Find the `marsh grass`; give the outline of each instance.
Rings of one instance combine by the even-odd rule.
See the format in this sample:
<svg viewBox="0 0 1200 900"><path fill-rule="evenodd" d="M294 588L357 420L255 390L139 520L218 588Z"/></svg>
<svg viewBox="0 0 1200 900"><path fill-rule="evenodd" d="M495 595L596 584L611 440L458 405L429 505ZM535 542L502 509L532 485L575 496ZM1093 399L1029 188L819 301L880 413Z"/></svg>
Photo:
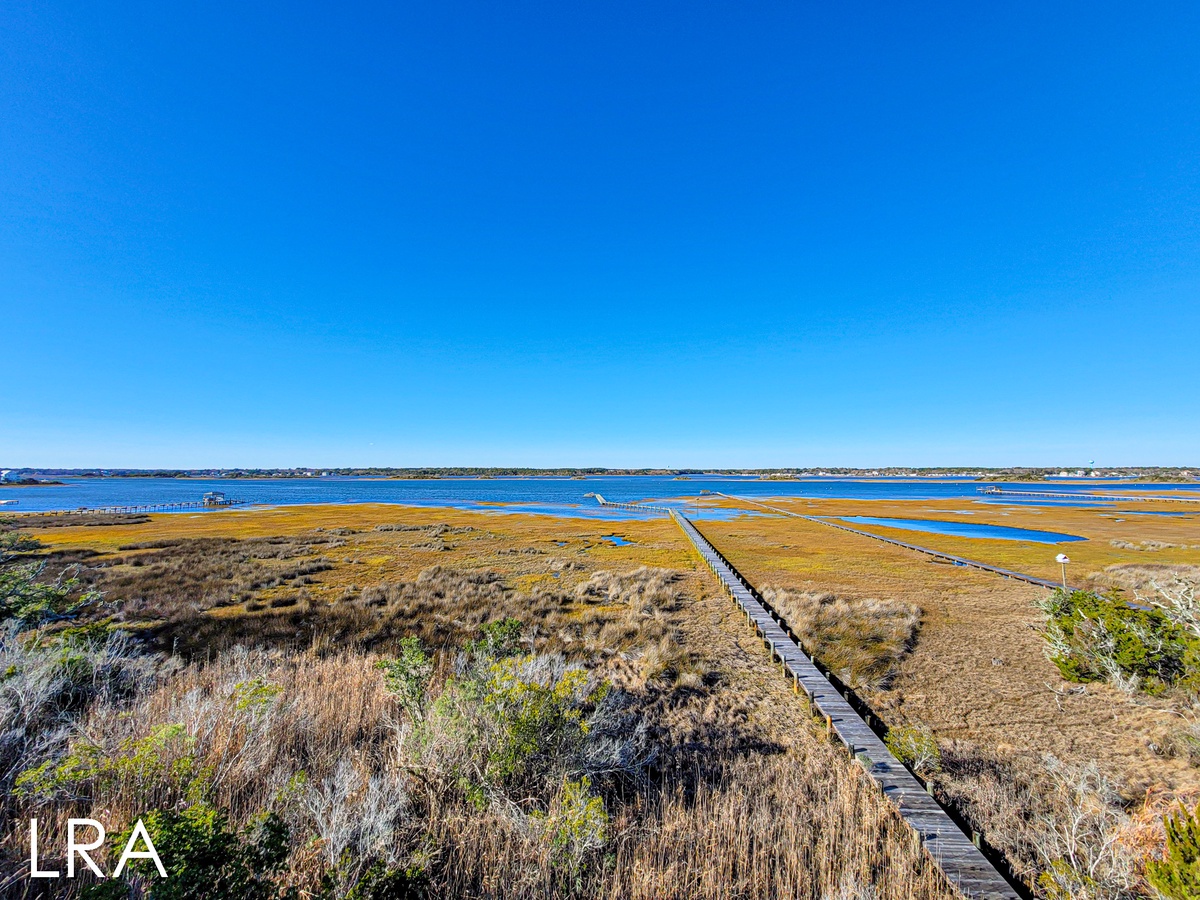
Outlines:
<svg viewBox="0 0 1200 900"><path fill-rule="evenodd" d="M1131 814L1113 782L1093 763L1069 764L1049 755L997 752L963 741L951 741L941 746L941 769L932 777L936 793L943 802L952 803L990 846L1002 851L1018 876L1041 896L1087 900L1114 900L1155 895L1142 880L1146 860L1162 852L1161 818L1156 832L1152 822L1164 804L1147 804L1139 813Z"/></svg>
<svg viewBox="0 0 1200 900"><path fill-rule="evenodd" d="M267 591L284 586L299 587L313 583L315 575L330 570L334 565L320 554L343 543L338 538L314 534L305 536L252 539L208 538L166 540L121 545L118 555L101 555L85 550L61 551L48 555L49 571L75 566L83 582L104 593L107 601L120 606L126 620L149 620L170 618L252 600L267 600Z"/></svg>
<svg viewBox="0 0 1200 900"><path fill-rule="evenodd" d="M762 695L744 670L728 670L707 646L689 645L690 600L680 573L656 568L593 571L574 584L517 591L496 571L429 566L413 579L369 583L333 603L304 599L273 609L268 588L259 612L197 592L200 584L248 584L320 559L323 541L298 540L206 544L162 542L120 550L122 561L145 556L145 565L95 569L96 581L127 591L116 645L100 644L88 671L115 673L87 696L74 693L78 668L60 668L63 633L26 637L10 647L10 674L19 673L30 703L5 713L29 727L6 761L3 854L6 896L35 896L42 887L19 877L28 836L18 824L38 815L46 848L60 847L68 817L100 817L114 832L153 810L222 809L238 834L271 813L289 828L284 881L309 896L345 897L380 871L416 871L432 897L832 898L849 892L886 899L936 900L954 895L897 815L859 770L815 730L802 727L783 744L754 709ZM421 702L402 703L377 665L416 637L428 650ZM479 630L512 619L513 640L481 657Z"/></svg>
<svg viewBox="0 0 1200 900"><path fill-rule="evenodd" d="M729 749L699 752L660 734L659 757L642 740L621 766L613 749L629 750L647 699L627 695L592 726L616 741L591 762L604 812L601 843L582 852L582 864L569 868L539 822L563 803L559 770L552 764L549 776L480 803L461 791L454 777L458 731L415 732L388 694L373 654L236 650L181 670L131 703L99 702L82 721L70 752L88 759L135 759L72 784L70 795L24 793L21 814L39 814L47 846L53 846L69 815L94 815L122 823L153 809L179 808L202 796L242 826L267 809L279 815L298 837L289 850L287 883L314 892L328 871L348 891L372 861L423 868L434 896L496 898L575 897L648 898L825 898L847 884L863 885L880 898L946 899L953 894L922 853L905 825L870 785L833 747L815 739L789 752L731 737ZM434 696L444 695L449 673L444 663L429 685ZM5 849L15 863L18 835L10 833Z"/></svg>
<svg viewBox="0 0 1200 900"><path fill-rule="evenodd" d="M765 599L784 616L790 626L821 663L852 688L879 688L887 686L894 674L897 664L911 648L920 623L921 610L913 604L902 601L839 596L834 594L805 592L769 587L764 592Z"/></svg>

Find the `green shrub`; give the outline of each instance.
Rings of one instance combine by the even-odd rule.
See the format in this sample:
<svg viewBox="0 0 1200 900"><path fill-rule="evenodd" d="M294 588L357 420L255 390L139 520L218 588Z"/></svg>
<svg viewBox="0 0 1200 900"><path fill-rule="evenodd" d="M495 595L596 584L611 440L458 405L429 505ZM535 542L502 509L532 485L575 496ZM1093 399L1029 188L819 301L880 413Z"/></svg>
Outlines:
<svg viewBox="0 0 1200 900"><path fill-rule="evenodd" d="M886 746L898 760L920 774L934 773L941 770L941 754L935 739L927 729L914 727L895 727L889 729L885 741Z"/></svg>
<svg viewBox="0 0 1200 900"><path fill-rule="evenodd" d="M423 777L433 779L481 809L497 796L524 803L532 799L546 802L558 791L565 773L583 771L582 755L589 732L588 715L607 694L607 683L593 684L586 670L565 664L561 657L538 656L500 659L485 667L470 666L460 677L450 679L430 706L410 745L422 760Z"/></svg>
<svg viewBox="0 0 1200 900"><path fill-rule="evenodd" d="M290 838L289 828L272 813L241 832L230 830L225 812L199 802L179 812L171 810L154 812L145 817L145 825L167 873L167 879L161 879L152 859L132 859L121 879L88 887L83 894L85 900L111 900L144 895L135 885L148 892L149 900L230 900L234 898L254 898L258 900L290 900L299 896L294 889L285 890L274 880L286 862ZM112 842L114 846L124 847L129 838L128 832Z"/></svg>
<svg viewBox="0 0 1200 900"><path fill-rule="evenodd" d="M78 579L63 575L52 582L39 581L45 564L26 563L0 567L0 621L13 621L20 629L33 628L46 623L72 618L100 600L100 593L81 589Z"/></svg>
<svg viewBox="0 0 1200 900"><path fill-rule="evenodd" d="M603 800L592 792L591 780L585 776L579 780L564 779L561 791L549 813L535 813L532 818L540 825L543 836L548 842L553 865L572 880L576 880L588 855L604 846L610 821Z"/></svg>
<svg viewBox="0 0 1200 900"><path fill-rule="evenodd" d="M1200 688L1200 641L1186 629L1172 622L1160 608L1144 609L1130 606L1115 595L1099 596L1092 592L1076 591L1069 593L1059 590L1038 605L1047 616L1045 632L1048 655L1066 679L1077 682L1114 681L1135 684L1143 690L1154 693L1176 685L1192 690Z"/></svg>
<svg viewBox="0 0 1200 900"><path fill-rule="evenodd" d="M1060 859L1051 862L1048 869L1038 875L1037 885L1046 900L1078 900L1101 896L1096 880L1084 872L1080 871L1064 860Z"/></svg>
<svg viewBox="0 0 1200 900"><path fill-rule="evenodd" d="M92 744L82 743L61 759L47 762L21 772L15 779L14 792L17 796L33 797L45 800L60 795L75 796L100 794L110 790L118 781L133 781L143 793L164 787L180 796L187 795L208 779L208 773L202 770L193 752L194 742L181 724L160 725L144 738L131 738L122 742L113 753Z"/></svg>
<svg viewBox="0 0 1200 900"><path fill-rule="evenodd" d="M511 657L519 654L522 628L520 619L509 617L480 626L480 639L467 644L466 650L471 657L488 661L492 661Z"/></svg>
<svg viewBox="0 0 1200 900"><path fill-rule="evenodd" d="M425 900L429 895L429 880L425 871L418 866L414 866L389 868L381 863L374 863L345 895L345 900ZM333 892L332 881L328 879L320 896L321 900L332 900L337 895Z"/></svg>
<svg viewBox="0 0 1200 900"><path fill-rule="evenodd" d="M18 555L32 552L43 547L42 541L21 532L11 531L0 531L0 564L7 563Z"/></svg>
<svg viewBox="0 0 1200 900"><path fill-rule="evenodd" d="M266 711L272 705L282 692L282 688L277 684L258 678L255 678L235 684L230 700L233 700L235 712L248 712L254 716Z"/></svg>
<svg viewBox="0 0 1200 900"><path fill-rule="evenodd" d="M1167 837L1167 851L1164 859L1148 861L1146 868L1146 880L1167 900L1194 900L1200 896L1200 806L1193 814L1184 809L1176 816L1168 816L1165 821Z"/></svg>
<svg viewBox="0 0 1200 900"><path fill-rule="evenodd" d="M382 660L376 666L384 672L385 683L389 692L396 696L402 707L414 721L422 720L425 714L428 683L433 671L432 660L416 636L407 636L400 641L400 652L397 658Z"/></svg>
<svg viewBox="0 0 1200 900"><path fill-rule="evenodd" d="M545 774L554 766L570 758L578 750L588 730L582 712L586 705L599 701L604 689L589 690L586 670L567 668L559 672L540 672L535 670L538 659L510 659L494 662L484 688L482 706L489 713L498 737L488 756L486 771L489 781L494 784L515 785Z"/></svg>

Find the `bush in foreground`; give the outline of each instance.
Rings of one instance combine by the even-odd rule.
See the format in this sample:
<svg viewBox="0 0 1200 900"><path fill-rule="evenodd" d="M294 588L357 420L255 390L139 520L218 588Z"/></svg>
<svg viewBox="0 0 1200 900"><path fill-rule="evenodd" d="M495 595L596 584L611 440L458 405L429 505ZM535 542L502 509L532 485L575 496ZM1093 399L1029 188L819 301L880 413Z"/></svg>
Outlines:
<svg viewBox="0 0 1200 900"><path fill-rule="evenodd" d="M1200 689L1200 637L1173 620L1161 607L1143 608L1128 605L1116 593L1103 596L1090 592L1057 590L1038 605L1046 616L1045 635L1048 656L1067 680L1078 682L1109 681L1124 689L1158 693L1175 686L1193 692Z"/></svg>
<svg viewBox="0 0 1200 900"><path fill-rule="evenodd" d="M1183 809L1176 815L1168 816L1166 820L1167 845L1165 857L1160 860L1151 860L1147 865L1146 877L1149 884L1168 900L1194 900L1200 896L1200 806L1193 813Z"/></svg>

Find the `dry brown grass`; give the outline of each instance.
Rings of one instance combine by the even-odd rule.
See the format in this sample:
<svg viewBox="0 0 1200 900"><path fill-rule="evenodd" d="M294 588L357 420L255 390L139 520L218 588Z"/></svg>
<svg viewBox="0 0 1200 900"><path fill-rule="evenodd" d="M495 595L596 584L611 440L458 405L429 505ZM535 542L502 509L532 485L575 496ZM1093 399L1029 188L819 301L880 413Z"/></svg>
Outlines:
<svg viewBox="0 0 1200 900"><path fill-rule="evenodd" d="M1185 754L1169 752L1183 723L1170 698L1138 697L1135 703L1108 685L1096 684L1078 692L1045 657L1040 614L1033 604L1043 593L1040 589L962 567L932 563L920 554L803 520L765 517L706 524L706 534L752 583L808 593L893 598L922 608L919 635L911 650L900 659L887 691L864 690L864 698L888 725L927 726L941 742L959 739L1002 752L1021 747L1081 765L1094 760L1130 801L1143 796L1149 787L1181 792L1200 787L1200 771ZM1073 561L1072 582L1102 577L1112 584L1112 573L1146 567L1146 555L1112 548L1107 541L1115 535L1195 544L1196 520L1142 515L1117 523L1106 510L1074 509L1014 510L1005 518L997 507L975 504L971 519L953 512L970 507L961 501L871 503L846 501L793 502L796 511L821 515L860 514L987 521L1088 535L1092 540L1066 548ZM987 562L1054 577L1047 565L1059 548L1015 542L957 539L921 534L918 543ZM1200 558L1196 551L1165 551L1154 562L1171 567L1196 565L1170 556Z"/></svg>
<svg viewBox="0 0 1200 900"><path fill-rule="evenodd" d="M191 756L213 773L209 796L241 825L268 808L284 816L294 830L288 879L308 893L344 846L358 859L420 864L430 875L434 897L808 897L949 898L953 894L901 821L857 767L829 744L774 672L765 652L693 562L682 538L669 523L624 523L636 546L614 548L596 539L594 524L450 514L449 521L387 521L380 531L378 513L336 510L318 533L305 512L296 528L280 512L270 510L272 535L257 518L229 516L237 534L216 535L212 517L114 529L43 531L63 562L74 559L128 599L156 599L145 578L156 565L166 587L155 605L130 603L125 623L180 656L161 667L156 684L138 694L102 698L67 734L71 751L89 743L115 757L172 724L185 729L155 750L166 762ZM524 623L522 646L541 654L561 654L618 688L620 728L608 730L643 747L640 777L595 776L610 818L606 843L569 879L534 812L553 813L561 799L548 782L516 804L496 798L481 808L420 771L433 762L412 752L412 730L372 664L407 635L418 635L439 653L431 688L436 694L456 670L457 651L483 624L510 615ZM145 774L90 785L75 801L61 796L37 808L47 823L47 847L69 815L96 815L114 827L149 808L189 802L183 782ZM322 558L333 566L302 587L276 575ZM26 834L10 824L3 853L16 866ZM10 801L10 823L27 816L33 799ZM256 685L266 688L262 701L241 705ZM205 574L189 581L186 559ZM355 873L338 875L344 890ZM447 550L419 547L440 540Z"/></svg>
<svg viewBox="0 0 1200 900"><path fill-rule="evenodd" d="M356 855L375 854L396 863L420 860L429 868L435 896L507 898L574 896L625 898L828 897L850 884L880 898L944 898L952 894L897 815L837 749L814 738L788 751L760 739L757 752L726 732L732 747L713 754L668 741L668 761L634 794L607 796L611 819L607 858L593 859L574 886L565 886L555 855L523 809L497 802L482 810L447 792L432 793L403 744L406 733L370 654L235 652L185 668L131 706L98 705L78 729L104 756L117 756L164 725L181 725L185 736L161 746L156 767L84 788L92 794L86 802L50 802L36 808L48 847L71 815L88 815L122 823L155 808L172 808L192 801L195 785L169 774L185 758L212 772L210 802L228 809L239 824L268 808L283 816L299 835L318 835L317 843L295 842L288 881L308 892L316 889L323 865L347 847ZM381 822L368 841L346 823L367 818ZM248 684L271 687L262 703L244 704ZM307 774L303 788L290 788L300 770Z"/></svg>
<svg viewBox="0 0 1200 900"><path fill-rule="evenodd" d="M1137 563L1122 563L1106 567L1103 572L1093 576L1092 585L1099 589L1115 587L1133 591L1146 591L1152 589L1154 583L1169 583L1176 577L1200 581L1200 566L1172 564Z"/></svg>
<svg viewBox="0 0 1200 900"><path fill-rule="evenodd" d="M1018 874L1041 894L1103 900L1156 896L1143 879L1146 860L1160 856L1166 842L1162 816L1195 801L1195 792L1179 794L1153 790L1133 803L1121 797L1118 788L1093 762L1071 763L1027 752L1001 752L958 740L942 746L941 769L933 778L936 794L946 802L952 802L991 846L1003 851Z"/></svg>
<svg viewBox="0 0 1200 900"><path fill-rule="evenodd" d="M898 662L912 647L920 621L921 610L915 605L901 601L839 596L828 593L799 592L782 588L769 587L762 592L766 600L782 614L801 641L826 668L834 672L842 682L853 688L886 688L895 673Z"/></svg>

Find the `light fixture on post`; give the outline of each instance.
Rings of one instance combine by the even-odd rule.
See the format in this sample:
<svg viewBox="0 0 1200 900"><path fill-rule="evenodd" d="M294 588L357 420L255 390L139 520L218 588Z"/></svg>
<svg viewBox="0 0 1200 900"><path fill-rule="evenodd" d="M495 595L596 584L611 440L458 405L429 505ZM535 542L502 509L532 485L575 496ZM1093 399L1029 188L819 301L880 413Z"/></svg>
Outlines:
<svg viewBox="0 0 1200 900"><path fill-rule="evenodd" d="M1056 561L1059 562L1062 570L1062 583L1064 592L1068 591L1065 569L1066 564L1070 562L1069 557L1065 554L1061 553L1056 556Z"/></svg>

